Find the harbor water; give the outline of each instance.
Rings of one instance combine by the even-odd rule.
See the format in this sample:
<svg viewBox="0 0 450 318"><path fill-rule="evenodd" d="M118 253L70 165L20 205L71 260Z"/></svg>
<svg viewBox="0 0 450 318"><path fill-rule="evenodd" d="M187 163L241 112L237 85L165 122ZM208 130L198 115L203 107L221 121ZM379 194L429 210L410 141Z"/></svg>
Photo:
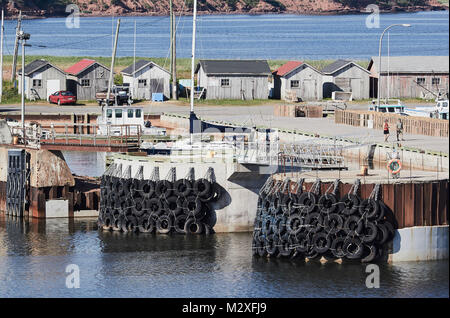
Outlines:
<svg viewBox="0 0 450 318"><path fill-rule="evenodd" d="M411 28L395 28L389 31L391 56L408 55L448 55L449 11L426 12L389 14L380 14L379 26L367 22L368 14L326 16L285 15L213 15L199 16L197 26L197 57L213 59L332 59L340 58L367 59L378 54L379 37L385 27L394 23L411 23ZM25 20L22 24L24 31L31 34L27 55L74 56L110 56L112 51L112 40L117 17L87 17L80 19L79 29L66 24L66 18L56 18ZM133 56L134 40L134 20L137 25L136 44L136 56L149 57L169 57L169 17L143 16L145 17L122 17L117 56ZM177 56L181 58L191 57L192 16L178 18L177 26ZM8 20L5 24L5 54L12 55L13 50L16 21Z"/></svg>
<svg viewBox="0 0 450 318"><path fill-rule="evenodd" d="M96 230L96 219L56 219L23 221L1 216L0 223L0 297L391 297L449 297L449 261L409 262L390 264L380 264L380 288L367 288L365 284L367 276L366 265L355 263L325 263L253 258L251 252L251 233L233 233L204 236L128 234ZM76 289L66 288L66 267L71 264L77 265L80 272L80 286Z"/></svg>

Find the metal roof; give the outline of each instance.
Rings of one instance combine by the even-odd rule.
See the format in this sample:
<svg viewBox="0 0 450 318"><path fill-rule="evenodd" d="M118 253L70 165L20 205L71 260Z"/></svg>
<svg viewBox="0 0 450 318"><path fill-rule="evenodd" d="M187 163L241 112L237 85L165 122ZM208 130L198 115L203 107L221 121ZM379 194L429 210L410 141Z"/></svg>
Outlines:
<svg viewBox="0 0 450 318"><path fill-rule="evenodd" d="M197 73L201 65L206 75L270 75L271 73L269 66L266 60L202 60L197 64L196 71Z"/></svg>
<svg viewBox="0 0 450 318"><path fill-rule="evenodd" d="M389 59L389 72L393 73L449 73L449 56L391 56ZM381 56L381 73L387 73L388 65L388 56ZM372 57L368 67L370 69L373 64L374 70L378 74L378 64L379 58L378 56Z"/></svg>
<svg viewBox="0 0 450 318"><path fill-rule="evenodd" d="M25 69L25 76L28 76L33 73L37 71L47 65L49 65L54 68L63 73L65 72L56 67L47 61L42 59L37 59L26 65L25 66L24 71ZM21 69L19 69L18 72L21 76Z"/></svg>
<svg viewBox="0 0 450 318"><path fill-rule="evenodd" d="M155 63L151 61L140 59L142 60L135 61L137 62L133 64L122 70L121 73L128 75L133 75L133 69L134 69L134 73L138 72L140 70L150 64L155 66L169 73L167 70L161 67ZM134 64L134 68L133 67Z"/></svg>
<svg viewBox="0 0 450 318"><path fill-rule="evenodd" d="M301 65L303 63L300 61L289 61L277 69L272 73L274 75L283 76L289 73Z"/></svg>
<svg viewBox="0 0 450 318"><path fill-rule="evenodd" d="M83 59L81 60L64 71L67 73L73 75L77 75L88 68L89 67L94 64L97 63L95 60L87 59Z"/></svg>

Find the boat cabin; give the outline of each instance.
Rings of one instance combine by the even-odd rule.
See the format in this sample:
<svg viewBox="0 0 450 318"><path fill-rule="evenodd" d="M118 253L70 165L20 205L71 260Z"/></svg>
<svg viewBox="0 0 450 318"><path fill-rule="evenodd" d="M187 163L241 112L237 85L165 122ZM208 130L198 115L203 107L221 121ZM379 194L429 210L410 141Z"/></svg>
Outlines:
<svg viewBox="0 0 450 318"><path fill-rule="evenodd" d="M404 113L405 107L406 106L401 103L399 99L396 103L388 101L389 102L382 104L378 105L377 106L376 101L372 101L372 103L369 107L369 111L373 111L377 112L388 113L400 114Z"/></svg>

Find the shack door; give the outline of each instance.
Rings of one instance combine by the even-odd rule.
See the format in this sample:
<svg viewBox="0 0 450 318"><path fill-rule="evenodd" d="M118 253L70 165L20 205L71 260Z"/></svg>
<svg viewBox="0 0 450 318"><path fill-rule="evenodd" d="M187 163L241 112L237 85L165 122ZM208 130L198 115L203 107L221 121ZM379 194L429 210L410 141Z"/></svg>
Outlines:
<svg viewBox="0 0 450 318"><path fill-rule="evenodd" d="M8 150L8 167L7 178L6 195L6 215L18 216L22 217L24 210L25 186L26 160L26 154L24 150Z"/></svg>
<svg viewBox="0 0 450 318"><path fill-rule="evenodd" d="M150 99L151 97L152 93L164 93L164 79L162 78L159 78L155 79L150 79Z"/></svg>
<svg viewBox="0 0 450 318"><path fill-rule="evenodd" d="M317 93L316 95L317 89L316 84L316 80L304 80L302 83L302 94L301 98L304 100L316 100L317 98Z"/></svg>
<svg viewBox="0 0 450 318"><path fill-rule="evenodd" d="M47 80L47 84L46 82L47 88L47 94L46 98L48 101L48 97L54 93L60 90L60 81L58 80Z"/></svg>

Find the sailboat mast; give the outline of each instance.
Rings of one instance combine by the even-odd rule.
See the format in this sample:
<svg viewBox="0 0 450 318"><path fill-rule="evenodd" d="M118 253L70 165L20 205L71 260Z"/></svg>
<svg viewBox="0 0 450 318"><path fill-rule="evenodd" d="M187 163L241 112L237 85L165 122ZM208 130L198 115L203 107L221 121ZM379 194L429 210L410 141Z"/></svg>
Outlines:
<svg viewBox="0 0 450 318"><path fill-rule="evenodd" d="M194 6L193 17L193 23L192 44L192 49L191 70L191 79L190 110L192 114L194 111L194 88L195 68L195 61L196 33L196 29L197 9L197 1L195 0L193 2Z"/></svg>

